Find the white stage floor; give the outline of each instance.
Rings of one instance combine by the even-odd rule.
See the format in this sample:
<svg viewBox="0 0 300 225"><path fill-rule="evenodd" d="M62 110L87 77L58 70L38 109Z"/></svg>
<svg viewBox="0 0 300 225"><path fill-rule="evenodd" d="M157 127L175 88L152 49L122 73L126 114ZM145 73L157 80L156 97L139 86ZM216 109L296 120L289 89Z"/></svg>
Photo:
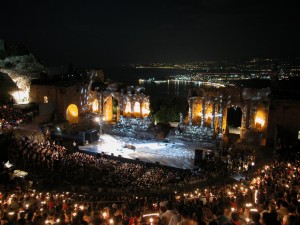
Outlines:
<svg viewBox="0 0 300 225"><path fill-rule="evenodd" d="M109 155L114 154L114 156L120 155L124 158L131 159L135 160L137 158L141 161L153 163L159 162L162 165L185 169L190 169L194 168L194 157L196 146L192 143L169 143L141 140L132 138L116 136L106 134L102 134L99 141L94 142L84 146L79 146L80 150L89 152L94 153L100 153L104 152L104 154ZM133 145L136 149L134 150L122 147L126 144Z"/></svg>

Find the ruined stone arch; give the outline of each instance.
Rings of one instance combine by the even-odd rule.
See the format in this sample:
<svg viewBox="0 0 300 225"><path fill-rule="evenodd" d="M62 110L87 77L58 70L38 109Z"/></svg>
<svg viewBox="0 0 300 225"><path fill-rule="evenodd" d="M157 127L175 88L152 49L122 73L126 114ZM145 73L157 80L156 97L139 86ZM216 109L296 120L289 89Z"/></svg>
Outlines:
<svg viewBox="0 0 300 225"><path fill-rule="evenodd" d="M133 107L133 116L135 117L139 117L141 112L141 105L140 101L135 101Z"/></svg>
<svg viewBox="0 0 300 225"><path fill-rule="evenodd" d="M122 101L120 93L114 92L109 92L103 96L103 111L102 109L104 119L109 122L113 121L116 122L119 120L120 113L121 109Z"/></svg>
<svg viewBox="0 0 300 225"><path fill-rule="evenodd" d="M70 124L77 123L78 123L79 119L78 118L78 109L77 105L73 104L71 104L67 107L66 114L66 120L68 120Z"/></svg>
<svg viewBox="0 0 300 225"><path fill-rule="evenodd" d="M92 111L94 112L98 112L99 110L99 104L98 99L94 99L92 103Z"/></svg>
<svg viewBox="0 0 300 225"><path fill-rule="evenodd" d="M148 99L143 101L142 102L142 107L141 105L142 109L142 116L145 117L149 115L150 113L150 103Z"/></svg>

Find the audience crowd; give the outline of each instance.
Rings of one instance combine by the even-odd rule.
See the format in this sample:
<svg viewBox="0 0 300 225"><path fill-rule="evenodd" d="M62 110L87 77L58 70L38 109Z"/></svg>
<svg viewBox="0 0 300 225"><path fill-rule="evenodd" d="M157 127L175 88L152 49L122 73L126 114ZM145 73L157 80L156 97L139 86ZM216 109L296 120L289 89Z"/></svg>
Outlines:
<svg viewBox="0 0 300 225"><path fill-rule="evenodd" d="M19 124L29 122L31 119L31 117L26 114L25 114L20 110L12 109L14 108L8 105L3 105L1 106L0 107L0 133L15 128L19 126Z"/></svg>
<svg viewBox="0 0 300 225"><path fill-rule="evenodd" d="M23 137L18 142L18 147L13 160L17 165L22 165L22 168L32 174L36 174L45 177L63 181L72 184L87 185L108 188L118 188L122 187L124 191L145 191L164 190L170 187L174 188L191 184L196 184L204 180L208 177L213 178L225 171L214 168L219 164L208 165L203 171L193 173L189 170L183 170L172 168L154 166L150 167L140 163L129 163L107 158L103 156L91 155L79 152L69 152L62 146L57 145L55 142L45 141L40 142L28 137Z"/></svg>
<svg viewBox="0 0 300 225"><path fill-rule="evenodd" d="M190 192L183 192L179 191L143 194L129 193L122 196L110 196L103 192L99 193L41 192L33 190L13 189L3 189L0 195L1 224L53 224L132 224L190 225L203 224L210 225L214 224L225 225L229 224L240 225L256 224L269 225L284 225L299 224L300 209L299 205L300 163L297 159L293 162L286 162L275 160L272 164L266 165L254 173L252 178L234 183L218 186L209 186L202 189L198 188ZM124 163L124 171L114 170L115 175L120 172L124 174L133 172L138 177L142 166L130 167ZM155 179L160 180L157 171L161 170L152 168L147 172L154 173ZM90 157L80 153L73 153L84 158L83 161ZM148 177L145 181L152 183ZM59 152L57 158L61 157ZM82 167L87 166L82 163Z"/></svg>

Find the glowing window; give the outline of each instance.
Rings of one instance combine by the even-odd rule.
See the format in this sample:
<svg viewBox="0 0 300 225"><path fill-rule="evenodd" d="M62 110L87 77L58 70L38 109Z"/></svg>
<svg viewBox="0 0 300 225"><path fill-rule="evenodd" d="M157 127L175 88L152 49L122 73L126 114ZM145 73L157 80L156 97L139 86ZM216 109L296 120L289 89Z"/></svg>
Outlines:
<svg viewBox="0 0 300 225"><path fill-rule="evenodd" d="M48 103L48 97L46 96L44 96L44 103Z"/></svg>
<svg viewBox="0 0 300 225"><path fill-rule="evenodd" d="M134 107L134 112L136 113L140 113L140 103L139 102L135 102Z"/></svg>
<svg viewBox="0 0 300 225"><path fill-rule="evenodd" d="M298 140L300 140L300 131L298 131Z"/></svg>
<svg viewBox="0 0 300 225"><path fill-rule="evenodd" d="M99 107L98 100L96 99L94 99L92 106L92 111L94 112L98 111L98 105Z"/></svg>
<svg viewBox="0 0 300 225"><path fill-rule="evenodd" d="M78 123L78 109L76 105L74 104L70 104L67 109L66 112L66 118L69 122L70 124L74 123Z"/></svg>
<svg viewBox="0 0 300 225"><path fill-rule="evenodd" d="M264 112L259 110L260 111L257 111L255 118L255 127L259 129L264 127L266 120L266 116Z"/></svg>
<svg viewBox="0 0 300 225"><path fill-rule="evenodd" d="M205 119L207 119L207 120L212 118L212 113L208 113L206 114L205 115Z"/></svg>
<svg viewBox="0 0 300 225"><path fill-rule="evenodd" d="M128 102L127 101L125 109L125 113L131 113L131 104L132 103Z"/></svg>
<svg viewBox="0 0 300 225"><path fill-rule="evenodd" d="M145 103L143 103L142 112L143 116L148 116L150 112L149 107L149 103L147 102Z"/></svg>

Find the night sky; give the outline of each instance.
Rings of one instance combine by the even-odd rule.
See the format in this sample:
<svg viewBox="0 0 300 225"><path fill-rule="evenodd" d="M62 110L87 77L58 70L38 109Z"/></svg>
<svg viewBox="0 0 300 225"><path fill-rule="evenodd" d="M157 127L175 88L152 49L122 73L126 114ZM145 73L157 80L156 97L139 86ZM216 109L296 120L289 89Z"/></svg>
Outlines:
<svg viewBox="0 0 300 225"><path fill-rule="evenodd" d="M25 44L29 50L49 66L65 65L71 63L78 66L90 66L115 65L133 63L167 62L176 63L205 60L244 59L255 57L277 57L300 56L300 17L299 8L296 4L298 0L284 0L280 1L268 0L199 0L195 1L159 0L107 1L97 0L6 0L0 2L0 38L9 41Z"/></svg>

